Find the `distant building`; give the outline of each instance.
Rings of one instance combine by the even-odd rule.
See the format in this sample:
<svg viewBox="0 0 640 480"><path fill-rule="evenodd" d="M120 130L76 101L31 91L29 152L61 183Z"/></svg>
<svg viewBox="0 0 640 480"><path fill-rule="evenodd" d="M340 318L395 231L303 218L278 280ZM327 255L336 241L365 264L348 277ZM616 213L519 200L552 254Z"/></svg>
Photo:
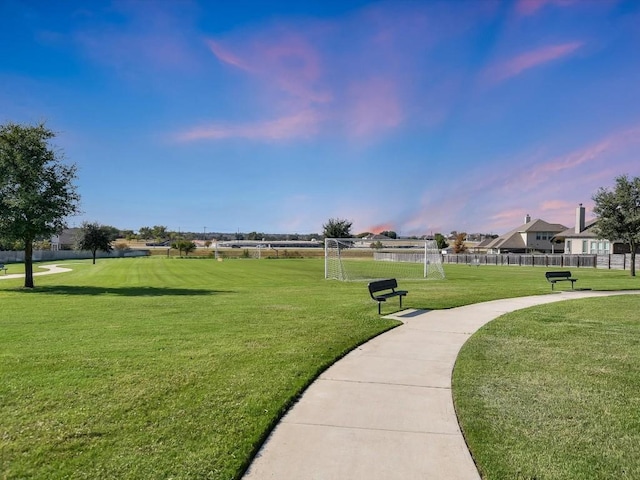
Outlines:
<svg viewBox="0 0 640 480"><path fill-rule="evenodd" d="M629 253L629 245L622 241L612 241L601 238L597 232L597 219L585 221L585 208L580 204L576 209L576 222L575 227L565 230L556 235L553 240L559 244L564 244L564 253L569 254L608 254Z"/></svg>
<svg viewBox="0 0 640 480"><path fill-rule="evenodd" d="M60 234L52 236L51 241L51 250L71 250L75 247L78 238L81 233L82 229L80 228L71 228L67 229L64 229Z"/></svg>
<svg viewBox="0 0 640 480"><path fill-rule="evenodd" d="M566 226L559 224L552 224L540 219L536 219L532 220L530 216L526 215L524 223L510 232L496 238L491 241L482 247L486 248L488 253L498 254L509 253L531 253L535 252L544 253L561 253L564 249L564 244L560 242L554 243L551 241L557 234L566 230Z"/></svg>

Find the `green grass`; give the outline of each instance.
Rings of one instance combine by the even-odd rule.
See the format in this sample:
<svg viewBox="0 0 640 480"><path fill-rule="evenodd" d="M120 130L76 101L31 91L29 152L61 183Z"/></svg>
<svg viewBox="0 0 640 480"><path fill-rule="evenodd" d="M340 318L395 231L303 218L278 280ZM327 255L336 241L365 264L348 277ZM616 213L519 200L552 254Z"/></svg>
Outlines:
<svg viewBox="0 0 640 480"><path fill-rule="evenodd" d="M453 377L454 397L461 427L484 479L640 479L640 326L638 319L640 296L633 295L562 302L514 312L486 325L467 342L459 355Z"/></svg>
<svg viewBox="0 0 640 480"><path fill-rule="evenodd" d="M140 258L58 263L73 268L73 272L35 277L36 290L22 290L23 279L0 280L0 469L3 478L175 478L237 479L266 434L300 392L328 365L357 345L397 324L380 318L364 284L323 281L323 262L319 259L281 260L232 260L219 262L209 259ZM548 293L551 286L545 281L543 268L445 266L448 279L442 282L400 281L400 287L408 289L407 308L445 308L499 298ZM601 289L637 288L639 283L625 272L578 270L579 286ZM398 307L390 301L383 308L383 314Z"/></svg>

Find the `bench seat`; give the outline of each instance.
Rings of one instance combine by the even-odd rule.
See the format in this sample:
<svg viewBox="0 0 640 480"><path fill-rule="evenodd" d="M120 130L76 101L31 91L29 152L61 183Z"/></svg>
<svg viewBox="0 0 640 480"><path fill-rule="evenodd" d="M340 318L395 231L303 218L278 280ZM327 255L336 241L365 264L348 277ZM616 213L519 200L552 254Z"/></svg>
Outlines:
<svg viewBox="0 0 640 480"><path fill-rule="evenodd" d="M562 281L567 281L571 282L572 289L574 289L574 284L578 279L572 277L571 271L550 271L545 273L545 277L549 283L550 281L553 291L555 283Z"/></svg>
<svg viewBox="0 0 640 480"><path fill-rule="evenodd" d="M381 314L381 306L382 302L386 302L387 298L399 297L400 309L402 309L402 297L407 295L409 291L403 290L395 290L398 286L395 278L389 279L375 281L368 283L368 289L372 299L378 302L378 313Z"/></svg>

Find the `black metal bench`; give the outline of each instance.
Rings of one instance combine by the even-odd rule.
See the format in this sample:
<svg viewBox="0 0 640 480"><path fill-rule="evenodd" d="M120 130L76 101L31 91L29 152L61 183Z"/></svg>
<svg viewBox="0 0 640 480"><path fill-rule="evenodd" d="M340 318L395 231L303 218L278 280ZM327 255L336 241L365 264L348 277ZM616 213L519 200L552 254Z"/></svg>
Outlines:
<svg viewBox="0 0 640 480"><path fill-rule="evenodd" d="M7 268L4 264L0 264L0 270L3 270L5 275L7 274Z"/></svg>
<svg viewBox="0 0 640 480"><path fill-rule="evenodd" d="M552 286L552 290L554 290L554 286L556 282L563 281L570 281L572 289L574 288L574 283L578 280L574 278L573 279L570 271L552 271L544 273L548 282L550 282Z"/></svg>
<svg viewBox="0 0 640 480"><path fill-rule="evenodd" d="M369 292L373 300L378 301L378 313L381 314L381 303L392 297L398 296L400 303L400 310L402 307L402 297L407 295L408 291L402 290L395 290L398 286L395 278L393 279L387 279L370 282L368 285Z"/></svg>

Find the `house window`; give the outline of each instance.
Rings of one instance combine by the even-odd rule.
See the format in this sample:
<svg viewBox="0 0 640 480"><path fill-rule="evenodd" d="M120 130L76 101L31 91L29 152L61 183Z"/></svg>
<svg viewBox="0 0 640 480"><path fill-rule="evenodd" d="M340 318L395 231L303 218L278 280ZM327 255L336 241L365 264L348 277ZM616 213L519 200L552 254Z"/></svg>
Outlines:
<svg viewBox="0 0 640 480"><path fill-rule="evenodd" d="M571 240L566 240L565 245L565 253L570 254L572 253L572 249Z"/></svg>
<svg viewBox="0 0 640 480"><path fill-rule="evenodd" d="M610 245L609 241L603 240L597 241L590 241L590 254L606 255L610 253Z"/></svg>
<svg viewBox="0 0 640 480"><path fill-rule="evenodd" d="M587 240L583 240L582 243L582 253L585 254L587 253L587 244L588 244Z"/></svg>

